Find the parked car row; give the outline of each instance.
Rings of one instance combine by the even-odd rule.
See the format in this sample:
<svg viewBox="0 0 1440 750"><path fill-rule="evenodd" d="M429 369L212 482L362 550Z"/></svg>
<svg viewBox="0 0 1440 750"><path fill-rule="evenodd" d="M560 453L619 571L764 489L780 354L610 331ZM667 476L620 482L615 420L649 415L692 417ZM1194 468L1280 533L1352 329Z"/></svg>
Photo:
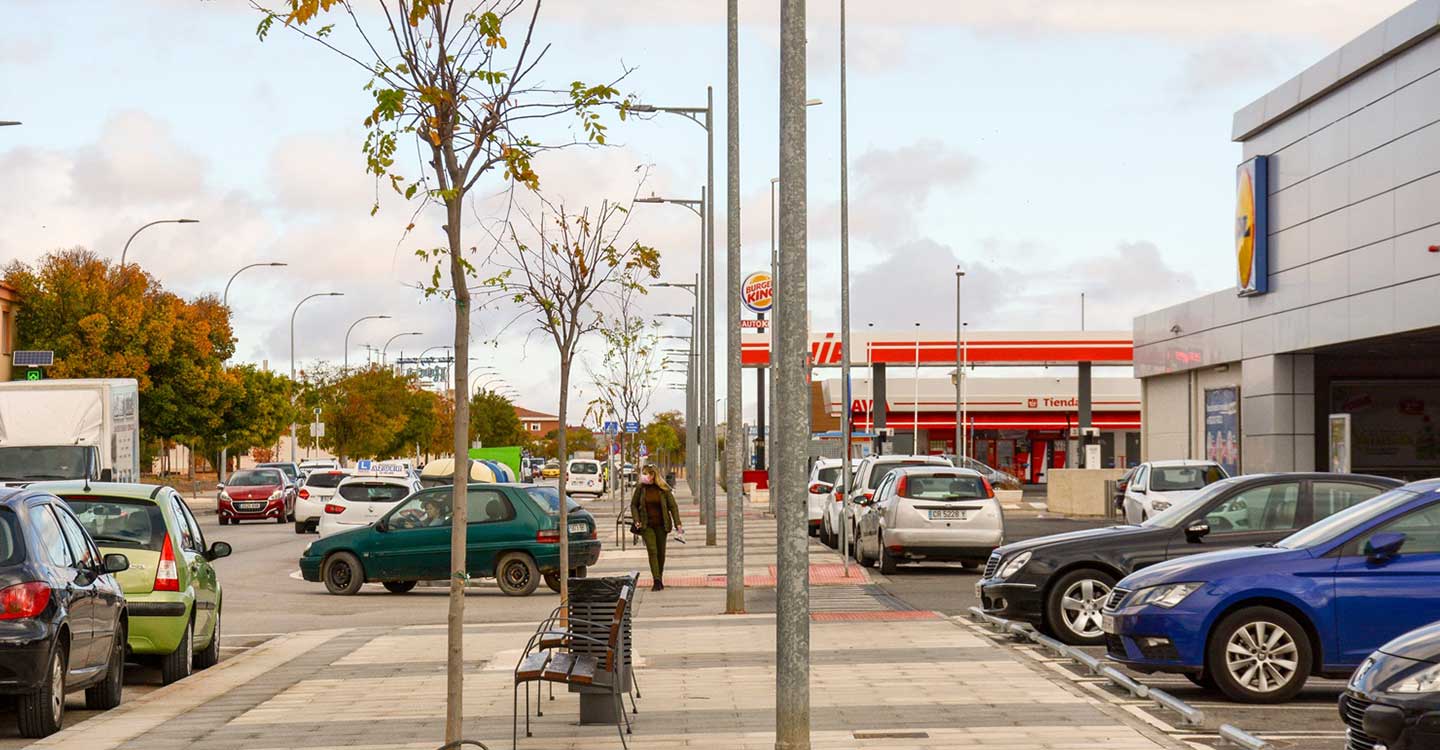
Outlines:
<svg viewBox="0 0 1440 750"><path fill-rule="evenodd" d="M63 727L66 693L84 689L88 709L109 709L121 704L126 660L147 659L157 661L165 685L218 663L220 656L222 599L220 582L210 562L232 553L229 544L218 541L207 547L199 524L179 494L167 486L80 481L33 483L23 488L0 488L0 692L17 696L17 723L23 737L44 737Z"/></svg>

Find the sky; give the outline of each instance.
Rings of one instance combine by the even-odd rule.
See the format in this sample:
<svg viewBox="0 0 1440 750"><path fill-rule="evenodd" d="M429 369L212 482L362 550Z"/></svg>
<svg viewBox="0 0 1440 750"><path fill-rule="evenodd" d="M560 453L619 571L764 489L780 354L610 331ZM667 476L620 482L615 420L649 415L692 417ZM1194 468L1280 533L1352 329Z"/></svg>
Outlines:
<svg viewBox="0 0 1440 750"><path fill-rule="evenodd" d="M966 269L966 318L972 331L1078 329L1080 294L1085 291L1087 328L1127 330L1137 314L1230 285L1234 170L1241 152L1230 140L1232 113L1404 6L1404 0L902 0L850 3L848 61L852 326L953 329L953 269ZM430 274L414 249L439 243L438 219L423 215L407 236L412 207L379 190L364 174L362 119L370 108L362 69L280 28L262 44L248 0L0 0L0 119L24 122L0 132L0 265L79 245L116 260L134 229L157 218L197 218L198 225L156 225L135 238L127 256L179 294L220 294L237 268L259 261L290 265L247 270L230 287L238 359L289 369L292 312L297 366L345 357L345 330L363 315L391 315L356 325L347 354L352 364L394 337L389 356L447 344L453 335L452 308L414 288ZM547 85L616 80L621 91L649 104L700 107L712 85L716 104L717 267L723 283L725 246L725 3L720 0L543 0L536 39L550 46L535 75ZM645 194L694 198L705 181L705 132L675 115L611 122L609 146L555 151L536 163L545 195L578 207ZM824 103L808 109L808 303L815 330L838 329L839 151L838 2L809 2L808 91ZM769 267L770 179L778 174L778 3L741 0L741 242L745 272ZM510 309L476 312L473 354L533 410L556 409L559 365L554 348ZM663 278L688 282L697 269L698 221L679 206L636 206L626 236L662 250ZM497 177L480 185L465 231L478 238L497 220L506 186ZM642 303L647 313L687 312L692 299L681 290L654 289ZM680 391L663 388L653 407L682 408ZM580 367L575 394L582 403L595 395ZM570 125L557 122L543 134L568 139ZM593 342L583 359L597 365L601 346ZM340 296L296 303L309 294L331 291ZM671 318L663 333L689 333Z"/></svg>

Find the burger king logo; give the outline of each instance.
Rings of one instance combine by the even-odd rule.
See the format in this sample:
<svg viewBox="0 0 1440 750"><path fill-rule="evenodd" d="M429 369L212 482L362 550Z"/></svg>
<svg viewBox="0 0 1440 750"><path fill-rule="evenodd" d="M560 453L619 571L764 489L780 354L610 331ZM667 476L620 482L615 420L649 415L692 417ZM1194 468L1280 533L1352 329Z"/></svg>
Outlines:
<svg viewBox="0 0 1440 750"><path fill-rule="evenodd" d="M1268 164L1266 156L1259 156L1240 165L1237 171L1237 199L1235 219L1235 245L1238 291L1241 296L1264 294L1268 291Z"/></svg>
<svg viewBox="0 0 1440 750"><path fill-rule="evenodd" d="M741 292L743 302L748 309L757 313L763 313L769 311L773 305L773 278L768 272L755 272L750 274L743 280Z"/></svg>

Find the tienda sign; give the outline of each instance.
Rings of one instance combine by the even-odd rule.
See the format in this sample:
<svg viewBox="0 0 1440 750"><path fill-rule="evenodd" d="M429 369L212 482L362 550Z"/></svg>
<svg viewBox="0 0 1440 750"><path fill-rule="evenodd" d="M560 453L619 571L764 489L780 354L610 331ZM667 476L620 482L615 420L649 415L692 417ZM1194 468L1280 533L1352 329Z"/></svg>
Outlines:
<svg viewBox="0 0 1440 750"><path fill-rule="evenodd" d="M773 305L773 277L767 272L754 272L747 276L742 283L741 293L743 302L748 309L757 313L763 313L769 311Z"/></svg>

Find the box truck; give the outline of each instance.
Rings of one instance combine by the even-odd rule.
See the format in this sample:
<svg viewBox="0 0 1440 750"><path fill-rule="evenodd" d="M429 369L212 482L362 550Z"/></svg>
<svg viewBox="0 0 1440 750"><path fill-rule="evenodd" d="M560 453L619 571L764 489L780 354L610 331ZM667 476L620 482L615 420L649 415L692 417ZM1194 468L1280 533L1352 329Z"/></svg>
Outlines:
<svg viewBox="0 0 1440 750"><path fill-rule="evenodd" d="M0 382L0 484L13 484L33 481L86 478L99 481L139 482L139 448L138 383L133 379L57 379L53 380Z"/></svg>

